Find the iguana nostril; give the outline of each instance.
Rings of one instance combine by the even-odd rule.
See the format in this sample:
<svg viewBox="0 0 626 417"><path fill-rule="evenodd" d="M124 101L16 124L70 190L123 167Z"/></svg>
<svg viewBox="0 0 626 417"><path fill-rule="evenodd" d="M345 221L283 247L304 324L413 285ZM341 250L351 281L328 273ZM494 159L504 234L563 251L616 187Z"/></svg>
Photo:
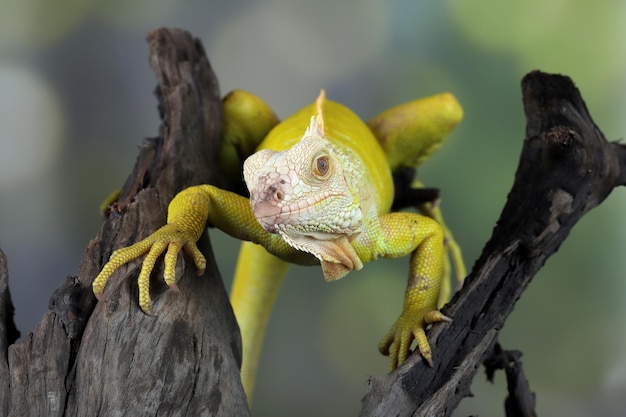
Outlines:
<svg viewBox="0 0 626 417"><path fill-rule="evenodd" d="M268 196L272 196L276 201L282 201L284 197L284 193L277 187L273 185L272 185L268 187L267 188L267 194Z"/></svg>

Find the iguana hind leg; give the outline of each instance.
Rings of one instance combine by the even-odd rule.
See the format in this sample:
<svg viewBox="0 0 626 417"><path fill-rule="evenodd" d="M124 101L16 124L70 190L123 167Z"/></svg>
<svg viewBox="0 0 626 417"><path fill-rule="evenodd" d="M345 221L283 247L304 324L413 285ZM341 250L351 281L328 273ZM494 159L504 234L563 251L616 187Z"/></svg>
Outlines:
<svg viewBox="0 0 626 417"><path fill-rule="evenodd" d="M437 201L433 202L425 202L416 206L416 209L422 214L435 220L442 226L444 233L444 243L446 250L446 257L444 267L444 277L440 294L439 303L439 308L451 299L452 292L451 284L452 268L454 269L456 280L456 290L461 288L467 273L460 246L455 239L451 231L446 225L440 208ZM411 187L415 189L423 188L425 186L418 180L414 180Z"/></svg>
<svg viewBox="0 0 626 417"><path fill-rule="evenodd" d="M440 147L454 127L459 123L463 116L462 108L454 96L448 93L445 93L423 98L396 106L381 113L366 123L382 147L392 171L405 167L416 167L426 160Z"/></svg>
<svg viewBox="0 0 626 417"><path fill-rule="evenodd" d="M226 183L225 188L240 193L245 193L245 187L243 183L242 170L244 160L255 152L257 148L272 128L278 124L279 120L271 108L260 98L253 94L243 90L233 90L223 98L223 116L221 140L217 157L218 165Z"/></svg>

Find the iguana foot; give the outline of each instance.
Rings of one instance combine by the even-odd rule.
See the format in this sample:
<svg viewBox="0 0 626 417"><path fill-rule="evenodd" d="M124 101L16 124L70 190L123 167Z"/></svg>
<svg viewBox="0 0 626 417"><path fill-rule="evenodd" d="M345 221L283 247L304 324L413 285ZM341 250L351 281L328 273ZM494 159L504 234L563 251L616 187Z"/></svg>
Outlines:
<svg viewBox="0 0 626 417"><path fill-rule="evenodd" d="M114 251L100 273L93 281L92 286L95 296L100 300L104 300L103 293L106 284L114 272L121 266L146 254L138 279L139 295L139 306L146 314L153 315L151 298L149 293L150 283L150 276L159 257L165 252L164 267L164 281L172 289L177 291L175 271L177 257L181 249L193 259L199 275L203 274L206 267L206 260L196 245L197 238L188 232L182 231L172 224L167 224L145 239L131 246Z"/></svg>
<svg viewBox="0 0 626 417"><path fill-rule="evenodd" d="M443 321L449 322L452 320L437 310L422 309L417 311L404 311L394 324L391 329L379 344L379 351L386 356L390 356L391 371L400 366L407 358L410 353L410 347L414 339L416 340L418 349L420 353L430 366L433 366L432 359L432 352L425 333L426 327L431 323Z"/></svg>

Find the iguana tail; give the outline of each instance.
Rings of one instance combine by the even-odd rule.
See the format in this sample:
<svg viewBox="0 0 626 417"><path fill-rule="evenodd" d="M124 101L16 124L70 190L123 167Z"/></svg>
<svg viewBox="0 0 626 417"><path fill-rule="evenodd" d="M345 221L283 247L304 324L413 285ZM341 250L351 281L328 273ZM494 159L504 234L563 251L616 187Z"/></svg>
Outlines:
<svg viewBox="0 0 626 417"><path fill-rule="evenodd" d="M289 264L268 253L262 246L247 242L242 242L231 293L231 303L241 331L243 352L241 375L243 386L248 398L248 404L252 402L257 370L263 339L275 299L288 270Z"/></svg>

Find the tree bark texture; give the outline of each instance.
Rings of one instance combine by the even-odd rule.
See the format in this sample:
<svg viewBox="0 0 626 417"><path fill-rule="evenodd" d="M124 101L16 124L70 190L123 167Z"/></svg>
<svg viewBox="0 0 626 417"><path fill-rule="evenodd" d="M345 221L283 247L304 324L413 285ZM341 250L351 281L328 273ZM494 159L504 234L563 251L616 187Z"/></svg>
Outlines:
<svg viewBox="0 0 626 417"><path fill-rule="evenodd" d="M3 415L16 416L249 416L249 412L239 378L241 344L238 329L206 235L201 238L198 246L208 259L207 271L199 278L192 262L180 258L177 270L180 294L167 290L161 282L162 270L155 271L153 283L156 317L147 316L138 308L136 278L141 261L132 262L113 275L105 291L106 302L96 303L90 284L114 249L126 246L148 235L165 223L167 204L177 192L191 185L216 181L213 149L220 135L222 113L218 85L200 42L184 31L162 29L149 33L150 63L158 79L157 94L162 121L159 137L145 140L133 171L124 185L118 200L112 207L98 235L85 250L76 276L68 278L52 297L49 311L35 330L18 343L6 348L11 341L6 335L6 317L0 325L3 359L0 363L0 409ZM0 311L6 310L6 279L2 273L0 289Z"/></svg>
<svg viewBox="0 0 626 417"><path fill-rule="evenodd" d="M603 201L616 186L626 185L626 146L608 142L593 121L578 90L568 77L535 71L526 75L522 81L523 104L527 120L526 136L512 189L491 237L461 290L442 311L454 319L446 325L435 325L428 336L434 351L434 367L430 368L415 354L393 374L370 378L368 391L363 400L360 416L448 416L469 392L470 382L482 362L490 353L499 331L522 293L545 262L559 247L579 219Z"/></svg>
<svg viewBox="0 0 626 417"><path fill-rule="evenodd" d="M158 79L157 94L162 121L159 137L145 140L136 163L116 203L112 205L98 235L86 248L76 276L69 277L51 297L50 309L35 330L16 344L17 331L13 324L5 257L0 255L0 416L250 416L239 378L242 341L205 233L198 245L209 261L204 275L198 278L193 263L181 256L177 268L180 293L168 291L162 281L162 261L157 263L152 287L157 317L146 316L138 307L136 279L141 261L130 262L114 274L105 291L106 302L96 303L90 284L114 249L127 246L148 235L165 223L167 204L176 193L189 185L220 182L214 163L220 133L222 112L218 85L200 42L182 30L160 29L149 34L150 63ZM592 120L577 89L568 77L532 72L522 82L525 110L528 122L526 136L515 181L502 215L465 285L443 311L454 318L452 323L433 326L429 336L434 352L435 367L429 368L416 354L391 375L370 378L360 416L448 416L469 392L469 384L484 358L488 356L509 313L536 272L565 239L572 227L585 213L603 201L615 186L626 184L626 151L623 145L607 142Z"/></svg>

